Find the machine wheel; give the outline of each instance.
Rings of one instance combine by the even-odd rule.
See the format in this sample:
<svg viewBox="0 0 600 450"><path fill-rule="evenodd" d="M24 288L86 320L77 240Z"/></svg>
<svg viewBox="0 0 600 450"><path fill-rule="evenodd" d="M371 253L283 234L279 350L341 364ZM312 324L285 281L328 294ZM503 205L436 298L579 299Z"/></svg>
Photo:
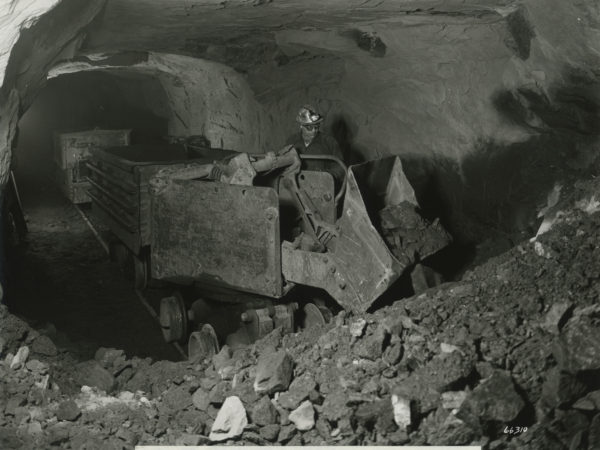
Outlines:
<svg viewBox="0 0 600 450"><path fill-rule="evenodd" d="M313 303L306 303L303 308L303 315L301 323L303 328L305 329L314 327L324 325L330 321L332 317L332 314L330 310L324 306L318 306Z"/></svg>
<svg viewBox="0 0 600 450"><path fill-rule="evenodd" d="M202 361L216 355L219 351L219 346L217 336L213 327L208 324L204 324L199 331L196 331L191 334L188 341L188 359L191 361Z"/></svg>
<svg viewBox="0 0 600 450"><path fill-rule="evenodd" d="M160 322L164 340L169 343L178 342L184 342L187 335L187 324L188 320L187 313L183 299L179 292L176 292L173 296L162 298L160 305Z"/></svg>
<svg viewBox="0 0 600 450"><path fill-rule="evenodd" d="M133 257L134 273L134 280L135 288L141 290L145 289L148 284L148 266L147 261L144 257L140 258L135 256Z"/></svg>

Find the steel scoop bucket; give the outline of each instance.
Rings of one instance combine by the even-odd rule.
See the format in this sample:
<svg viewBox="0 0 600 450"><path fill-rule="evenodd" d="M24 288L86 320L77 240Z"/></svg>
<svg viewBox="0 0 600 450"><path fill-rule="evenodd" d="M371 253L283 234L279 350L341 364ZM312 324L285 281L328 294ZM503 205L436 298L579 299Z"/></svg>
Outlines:
<svg viewBox="0 0 600 450"><path fill-rule="evenodd" d="M414 191L403 171L401 159L395 156L351 166L348 171L347 190L343 205L343 212L337 223L340 228L340 236L332 253L345 276L352 294L339 303L346 308L359 312L364 311L399 278L407 266L394 257L377 228L379 211L386 207L397 205L403 202L407 202L417 205Z"/></svg>

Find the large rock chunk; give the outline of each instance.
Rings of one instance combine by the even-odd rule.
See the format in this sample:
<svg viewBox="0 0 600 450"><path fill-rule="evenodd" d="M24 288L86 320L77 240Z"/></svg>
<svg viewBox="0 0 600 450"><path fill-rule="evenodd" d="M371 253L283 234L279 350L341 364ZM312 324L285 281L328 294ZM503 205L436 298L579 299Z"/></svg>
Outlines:
<svg viewBox="0 0 600 450"><path fill-rule="evenodd" d="M406 431L412 422L411 415L411 409L410 402L408 399L400 397L396 395L391 395L391 401L393 410L394 420L396 424L401 430Z"/></svg>
<svg viewBox="0 0 600 450"><path fill-rule="evenodd" d="M251 416L252 422L260 426L264 426L269 425L276 424L278 420L278 413L268 396L263 396L255 405L252 409Z"/></svg>
<svg viewBox="0 0 600 450"><path fill-rule="evenodd" d="M590 443L596 443L597 446L600 441L600 412L593 417L589 430L588 441ZM588 448L594 448L591 444Z"/></svg>
<svg viewBox="0 0 600 450"><path fill-rule="evenodd" d="M442 249L452 241L451 237L438 220L431 222L424 219L419 213L416 206L410 202L404 201L396 205L387 206L379 212L381 220L382 235L393 254L402 262L414 262L416 254L422 260Z"/></svg>
<svg viewBox="0 0 600 450"><path fill-rule="evenodd" d="M24 366L26 362L30 352L28 347L27 346L23 346L19 348L19 349L12 359L10 363L10 368L13 369L18 369Z"/></svg>
<svg viewBox="0 0 600 450"><path fill-rule="evenodd" d="M112 391L115 385L115 379L110 372L105 369L96 361L86 361L76 365L74 369L74 377L76 382L82 385L93 387L95 387L108 393Z"/></svg>
<svg viewBox="0 0 600 450"><path fill-rule="evenodd" d="M546 380L543 385L541 399L546 406L553 408L565 405L574 401L583 395L587 390L586 385L579 381L574 375L561 371L557 368L552 369L554 370L549 371Z"/></svg>
<svg viewBox="0 0 600 450"><path fill-rule="evenodd" d="M61 402L58 408L56 416L58 420L70 421L74 421L82 414L77 404L72 400Z"/></svg>
<svg viewBox="0 0 600 450"><path fill-rule="evenodd" d="M600 324L596 322L589 316L579 316L573 318L566 326L554 344L553 349L553 353L558 363L561 370L575 374L584 371L600 369Z"/></svg>
<svg viewBox="0 0 600 450"><path fill-rule="evenodd" d="M321 413L325 418L331 421L339 421L340 419L349 417L352 411L346 404L347 398L343 390L337 390L329 393L326 397L323 403Z"/></svg>
<svg viewBox="0 0 600 450"><path fill-rule="evenodd" d="M561 326L568 311L573 307L571 302L566 301L564 302L559 302L552 305L549 311L545 314L544 320L541 324L541 327L549 333L557 335L560 331Z"/></svg>
<svg viewBox="0 0 600 450"><path fill-rule="evenodd" d="M112 348L108 348L100 347L96 352L95 356L95 360L103 367L113 374L117 373L124 369L128 364L124 350Z"/></svg>
<svg viewBox="0 0 600 450"><path fill-rule="evenodd" d="M394 422L394 413L392 403L388 400L381 399L369 402L361 403L353 414L353 422L369 430L374 428L378 431L386 434L398 428ZM322 423L318 426L322 427Z"/></svg>
<svg viewBox="0 0 600 450"><path fill-rule="evenodd" d="M209 394L201 388L198 388L194 393L192 397L192 401L195 407L199 410L203 411L207 411L210 404Z"/></svg>
<svg viewBox="0 0 600 450"><path fill-rule="evenodd" d="M289 419L295 426L297 430L303 431L307 431L313 428L315 424L315 412L312 404L310 401L306 400L296 409L289 414Z"/></svg>
<svg viewBox="0 0 600 450"><path fill-rule="evenodd" d="M425 437L427 444L434 445L443 445L447 446L468 445L477 437L477 432L470 427L466 423L459 419L453 414L443 410L438 409L427 417L420 425L419 429L419 433Z"/></svg>
<svg viewBox="0 0 600 450"><path fill-rule="evenodd" d="M264 438L266 440L270 442L274 442L277 438L280 430L280 426L276 424L271 424L273 425L267 425L261 428L259 431L260 436Z"/></svg>
<svg viewBox="0 0 600 450"><path fill-rule="evenodd" d="M316 383L313 378L312 375L307 373L300 376L292 381L287 392L282 393L278 398L278 403L285 408L292 410L296 408L304 400L308 398L310 394L316 387Z"/></svg>
<svg viewBox="0 0 600 450"><path fill-rule="evenodd" d="M573 408L578 409L584 411L600 411L600 390L596 390L589 393L584 397L578 400L573 406Z"/></svg>
<svg viewBox="0 0 600 450"><path fill-rule="evenodd" d="M189 391L188 387L184 385L180 386L177 386L170 389L164 394L163 399L163 403L170 411L174 412L182 410L192 405L193 401L193 398Z"/></svg>
<svg viewBox="0 0 600 450"><path fill-rule="evenodd" d="M56 356L58 352L56 347L54 343L48 336L44 335L40 335L32 342L31 347L33 353L39 354L47 356Z"/></svg>
<svg viewBox="0 0 600 450"><path fill-rule="evenodd" d="M489 378L485 380L469 394L461 406L457 414L459 418L473 424L492 422L509 423L517 417L525 405L523 400L520 395L516 392L512 379L509 374L501 371L495 371Z"/></svg>
<svg viewBox="0 0 600 450"><path fill-rule="evenodd" d="M264 355L259 359L256 376L254 384L254 392L270 394L287 390L292 378L293 366L293 361L290 355L284 351L277 351L279 352Z"/></svg>
<svg viewBox="0 0 600 450"><path fill-rule="evenodd" d="M234 395L226 399L218 413L210 432L209 439L212 441L222 441L236 437L241 435L248 422L245 409L240 399Z"/></svg>
<svg viewBox="0 0 600 450"><path fill-rule="evenodd" d="M354 347L354 353L359 357L372 360L378 360L382 356L384 348L384 343L388 336L384 328L379 326L373 333L365 336L356 343Z"/></svg>

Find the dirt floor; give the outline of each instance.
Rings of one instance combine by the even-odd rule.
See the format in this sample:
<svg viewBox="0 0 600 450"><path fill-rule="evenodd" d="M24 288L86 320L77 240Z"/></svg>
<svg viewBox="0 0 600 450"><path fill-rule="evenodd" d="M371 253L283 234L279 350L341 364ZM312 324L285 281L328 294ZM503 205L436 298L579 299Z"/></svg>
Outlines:
<svg viewBox="0 0 600 450"><path fill-rule="evenodd" d="M9 255L9 266L7 300L12 312L27 317L34 325L59 330L62 338L75 343L74 350L80 358L91 359L98 347L116 347L124 350L128 355L147 356L157 359L178 359L178 353L170 346L164 343L159 326L140 302L134 291L132 282L127 279L116 264L110 262L107 254L77 210L51 183L27 190L22 193L24 209L28 217L29 232L26 245Z"/></svg>
<svg viewBox="0 0 600 450"><path fill-rule="evenodd" d="M176 363L147 314L116 267L106 262L106 256L69 204L43 190L45 208L30 214L30 243L18 266L18 283L12 287L22 303L13 312L27 315L29 324L0 307L0 399L0 448L130 449L136 444L205 445L221 443L269 445L454 445L473 444L488 449L600 449L600 179L590 179L565 188L559 202L546 211L545 222L550 230L533 241L525 240L507 252L467 272L460 281L446 283L361 317L340 313L327 325L283 336L278 329L250 347L233 351L226 347L209 361ZM69 321L74 308L82 310L89 323Z"/></svg>

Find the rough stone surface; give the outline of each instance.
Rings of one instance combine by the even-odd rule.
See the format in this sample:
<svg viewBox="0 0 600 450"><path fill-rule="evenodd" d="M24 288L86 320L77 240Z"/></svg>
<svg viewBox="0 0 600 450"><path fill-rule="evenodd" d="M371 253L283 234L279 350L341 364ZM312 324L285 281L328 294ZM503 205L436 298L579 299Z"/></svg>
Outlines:
<svg viewBox="0 0 600 450"><path fill-rule="evenodd" d="M23 346L19 348L19 349L12 359L10 363L10 369L18 369L24 366L29 356L30 351L28 346Z"/></svg>
<svg viewBox="0 0 600 450"><path fill-rule="evenodd" d="M202 444L204 438L203 436L196 434L184 433L175 440L175 445L180 446L197 446Z"/></svg>
<svg viewBox="0 0 600 450"><path fill-rule="evenodd" d="M594 445L596 445L592 443L596 443L600 442L600 412L593 417L593 418L590 425L590 431L588 437L588 442Z"/></svg>
<svg viewBox="0 0 600 450"><path fill-rule="evenodd" d="M260 426L263 426L275 424L278 420L279 415L268 396L263 396L252 408L250 416L253 423Z"/></svg>
<svg viewBox="0 0 600 450"><path fill-rule="evenodd" d="M222 441L240 436L248 423L246 412L242 403L238 397L233 396L226 398L212 426L209 437L210 441Z"/></svg>
<svg viewBox="0 0 600 450"><path fill-rule="evenodd" d="M34 359L28 361L25 365L27 369L33 372L39 373L42 374L47 372L48 370L48 365L43 363L38 360Z"/></svg>
<svg viewBox="0 0 600 450"><path fill-rule="evenodd" d="M469 394L463 403L457 415L460 418L466 421L479 421L483 423L490 421L508 423L515 419L526 404L521 397L515 390L513 380L506 372L496 371L491 377L485 380Z"/></svg>
<svg viewBox="0 0 600 450"><path fill-rule="evenodd" d="M282 406L287 409L294 409L304 400L308 398L310 394L316 387L316 383L312 374L306 373L294 379L291 383L287 391L280 394L277 401Z"/></svg>
<svg viewBox="0 0 600 450"><path fill-rule="evenodd" d="M563 320L566 314L571 310L573 306L571 302L560 302L552 305L549 311L545 316L543 321L542 326L545 330L552 334L559 334Z"/></svg>
<svg viewBox="0 0 600 450"><path fill-rule="evenodd" d="M193 401L193 397L190 393L188 386L177 386L168 390L163 396L163 404L173 412L182 410L187 408L192 405Z"/></svg>
<svg viewBox="0 0 600 450"><path fill-rule="evenodd" d="M40 335L32 342L31 347L32 352L42 355L51 356L56 356L58 351L54 343L48 336L44 335Z"/></svg>
<svg viewBox="0 0 600 450"><path fill-rule="evenodd" d="M289 414L289 419L296 427L300 431L307 431L313 428L315 424L315 412L312 404L310 401L306 400L297 408Z"/></svg>
<svg viewBox="0 0 600 450"><path fill-rule="evenodd" d="M442 400L442 407L445 409L451 410L459 408L462 404L466 398L468 394L466 391L448 391L450 392L445 392L441 394Z"/></svg>
<svg viewBox="0 0 600 450"><path fill-rule="evenodd" d="M562 370L575 374L582 371L593 370L600 370L600 324L588 316L579 316L574 318L566 325L554 346L553 352ZM573 351L573 349L578 349L578 351Z"/></svg>
<svg viewBox="0 0 600 450"><path fill-rule="evenodd" d="M254 385L254 390L258 393L272 394L276 392L286 391L292 379L293 369L293 361L290 355L284 351L278 351L278 352L262 356L258 363Z"/></svg>
<svg viewBox="0 0 600 450"><path fill-rule="evenodd" d="M578 409L584 411L600 411L600 390L597 390L590 392L585 396L576 401L573 405L573 409Z"/></svg>
<svg viewBox="0 0 600 450"><path fill-rule="evenodd" d="M272 442L276 441L279 434L280 428L281 427L277 424L273 424L269 425L262 426L258 433L266 440L270 442Z"/></svg>
<svg viewBox="0 0 600 450"><path fill-rule="evenodd" d="M196 408L202 411L207 411L210 403L209 396L207 392L200 388L194 392L192 398L192 402Z"/></svg>
<svg viewBox="0 0 600 450"><path fill-rule="evenodd" d="M577 379L574 375L561 371L557 368L548 372L548 377L544 383L542 390L542 395L541 400L548 406L552 408L560 407L573 402L584 394L587 390L586 385Z"/></svg>
<svg viewBox="0 0 600 450"><path fill-rule="evenodd" d="M293 425L288 425L280 428L280 429L277 440L279 444L285 444L289 442L294 436L296 432L296 427Z"/></svg>
<svg viewBox="0 0 600 450"><path fill-rule="evenodd" d="M58 420L75 421L81 414L80 410L76 403L72 400L70 400L60 403L60 404L57 410L56 416Z"/></svg>
<svg viewBox="0 0 600 450"><path fill-rule="evenodd" d="M353 337L358 338L360 338L363 334L367 324L366 320L365 320L361 318L351 323L349 327L350 333Z"/></svg>
<svg viewBox="0 0 600 450"><path fill-rule="evenodd" d="M115 385L115 380L111 373L105 369L95 361L90 361L86 362L80 363L75 366L74 375L76 382L83 386L96 387L106 392L111 392Z"/></svg>
<svg viewBox="0 0 600 450"><path fill-rule="evenodd" d="M406 431L412 422L411 409L410 404L410 400L400 397L396 395L391 395L391 401L393 409L394 420L395 422L401 430Z"/></svg>

